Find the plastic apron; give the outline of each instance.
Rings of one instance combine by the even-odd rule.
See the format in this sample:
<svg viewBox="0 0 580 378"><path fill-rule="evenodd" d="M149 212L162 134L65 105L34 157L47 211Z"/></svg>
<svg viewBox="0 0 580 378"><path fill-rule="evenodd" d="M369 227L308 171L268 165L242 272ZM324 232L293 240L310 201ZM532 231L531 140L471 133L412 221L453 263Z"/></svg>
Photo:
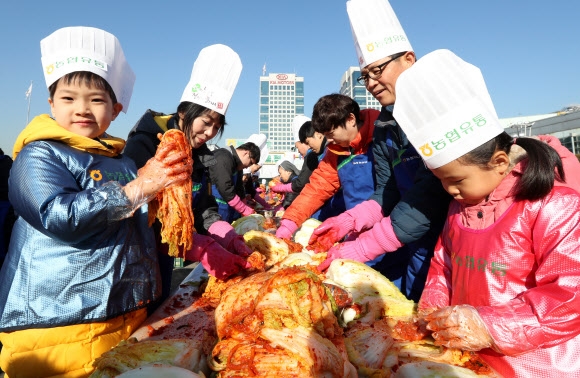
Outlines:
<svg viewBox="0 0 580 378"><path fill-rule="evenodd" d="M567 259L551 257L557 253L564 257L576 250L575 241L560 242L556 248L547 251L548 255L536 246L541 243L535 239L536 234L542 235L543 222L533 216L538 212L526 200L514 203L494 224L484 230L474 230L461 226L457 213L449 218L444 233L449 236L442 239L447 253L452 246L453 256L448 256L451 266L451 284L453 289L450 305L467 304L474 306L501 306L510 301L514 304L509 311L500 307L496 314L506 313L503 317L498 317L496 321L490 316L487 323L496 333L518 345L536 345L547 344L549 339L563 341L558 345L536 349L514 356L500 355L489 348L479 352L480 356L501 375L507 377L580 377L580 336L577 332L579 324L577 301L569 299L573 291L570 287L578 287L578 273L570 274L558 284L555 279L560 271L577 271L580 258L572 255ZM534 286L534 280L543 281L543 286ZM552 235L547 235L545 243L550 243ZM550 324L543 324L542 320L547 318ZM520 302L511 300L520 297ZM559 284L564 288L560 292ZM534 313L530 318L529 311Z"/></svg>

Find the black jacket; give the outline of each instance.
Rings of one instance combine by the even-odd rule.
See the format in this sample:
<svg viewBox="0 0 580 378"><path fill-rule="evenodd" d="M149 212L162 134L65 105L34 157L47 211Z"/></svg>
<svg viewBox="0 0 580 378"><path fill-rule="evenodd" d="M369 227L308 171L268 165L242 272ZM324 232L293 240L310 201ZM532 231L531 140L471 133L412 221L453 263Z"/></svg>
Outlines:
<svg viewBox="0 0 580 378"><path fill-rule="evenodd" d="M309 183L310 177L312 173L318 166L320 160L325 151L327 141L325 137L322 142L320 150L322 152L318 153L311 150L307 154L304 159L304 162L302 167L300 173L297 178L292 181L292 191L295 193L300 193L304 186Z"/></svg>
<svg viewBox="0 0 580 378"><path fill-rule="evenodd" d="M212 193L215 195L219 195L225 202L229 202L237 195L243 200L245 196L245 192L242 178L243 174L243 170L238 170L238 167L241 163L235 148L232 146L221 148L213 151L216 162L217 163L209 167L210 179L213 186L214 184L219 193ZM234 174L237 174L234 181Z"/></svg>
<svg viewBox="0 0 580 378"><path fill-rule="evenodd" d="M8 201L8 181L10 170L12 166L13 161L11 157L7 155L0 155L0 200L4 201Z"/></svg>
<svg viewBox="0 0 580 378"><path fill-rule="evenodd" d="M424 164L421 158L408 140L406 135L394 119L389 108L384 106L375 125L373 140L373 153L375 160L375 167L377 184L375 194L370 198L381 204L385 216L390 216L394 231L398 239L405 244L424 238L431 239L433 246L444 224L451 197L444 189L440 181Z"/></svg>
<svg viewBox="0 0 580 378"><path fill-rule="evenodd" d="M134 160L138 168L144 166L147 161L155 155L158 146L160 142L156 135L159 133L164 133L164 131L156 121L154 117L167 117L167 115L150 110L147 110L129 133L123 154ZM221 219L218 212L217 204L214 198L208 194L204 193L194 206L194 215L196 232L205 233L210 226L216 221ZM195 184L203 181L204 177L209 177L209 168L217 163L213 154L205 144L199 148L191 150L194 164L192 175L192 179ZM167 129L174 129L178 128L175 115L171 117L167 122Z"/></svg>

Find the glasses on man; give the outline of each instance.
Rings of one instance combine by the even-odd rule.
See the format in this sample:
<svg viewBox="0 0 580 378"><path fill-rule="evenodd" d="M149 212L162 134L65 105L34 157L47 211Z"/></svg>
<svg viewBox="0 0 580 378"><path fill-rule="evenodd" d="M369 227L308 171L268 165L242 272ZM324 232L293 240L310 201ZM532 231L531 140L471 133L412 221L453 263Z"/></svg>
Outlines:
<svg viewBox="0 0 580 378"><path fill-rule="evenodd" d="M395 55L389 60L369 70L369 72L357 78L357 82L362 85L366 85L370 77L371 79L376 80L380 78L384 70L388 64L402 56L407 52L402 52Z"/></svg>

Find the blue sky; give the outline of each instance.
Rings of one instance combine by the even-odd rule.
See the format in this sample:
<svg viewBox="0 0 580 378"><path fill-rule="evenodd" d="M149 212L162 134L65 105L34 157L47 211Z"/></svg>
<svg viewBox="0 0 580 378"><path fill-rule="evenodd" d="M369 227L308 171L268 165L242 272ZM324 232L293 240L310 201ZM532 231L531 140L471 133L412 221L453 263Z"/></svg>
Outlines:
<svg viewBox="0 0 580 378"><path fill-rule="evenodd" d="M122 113L108 130L112 134L123 138L147 108L166 113L174 112L190 75L193 63L202 47L216 43L229 44L240 56L244 67L228 111L224 137L217 143L223 146L226 138L245 138L258 131L258 99L259 79L264 62L268 73L289 72L305 77L305 108L308 116L318 97L338 91L341 76L348 67L357 64L346 9L346 2L341 0L247 1L221 0L189 1L110 1L62 0L49 2L32 1L4 1L0 6L0 88L1 92L0 113L3 117L0 147L10 154L16 137L26 125L28 103L24 95L32 79L34 83L30 106L30 117L50 111L40 61L40 40L59 28L69 26L91 26L105 29L118 37L137 78L128 114ZM457 0L391 0L392 5L418 57L439 48L447 48L481 69L499 117L503 118L550 113L580 102L580 27L578 21L580 2L559 0L549 2L496 0L481 1Z"/></svg>

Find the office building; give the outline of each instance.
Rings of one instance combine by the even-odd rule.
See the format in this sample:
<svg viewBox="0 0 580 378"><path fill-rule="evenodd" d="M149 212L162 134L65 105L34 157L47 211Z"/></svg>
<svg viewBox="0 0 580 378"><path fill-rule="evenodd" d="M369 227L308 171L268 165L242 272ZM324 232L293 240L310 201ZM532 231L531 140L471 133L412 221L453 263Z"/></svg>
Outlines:
<svg viewBox="0 0 580 378"><path fill-rule="evenodd" d="M292 124L293 120L296 115L304 115L304 78L294 74L278 73L271 73L266 76L264 71L260 79L259 112L259 133L265 134L268 139L268 146L271 152L282 151L291 151L294 147L295 142L293 137Z"/></svg>
<svg viewBox="0 0 580 378"><path fill-rule="evenodd" d="M367 91L365 86L358 83L357 79L360 75L360 68L351 66L343 75L340 82L340 93L354 99L359 105L361 109L370 108L380 110L382 105Z"/></svg>

